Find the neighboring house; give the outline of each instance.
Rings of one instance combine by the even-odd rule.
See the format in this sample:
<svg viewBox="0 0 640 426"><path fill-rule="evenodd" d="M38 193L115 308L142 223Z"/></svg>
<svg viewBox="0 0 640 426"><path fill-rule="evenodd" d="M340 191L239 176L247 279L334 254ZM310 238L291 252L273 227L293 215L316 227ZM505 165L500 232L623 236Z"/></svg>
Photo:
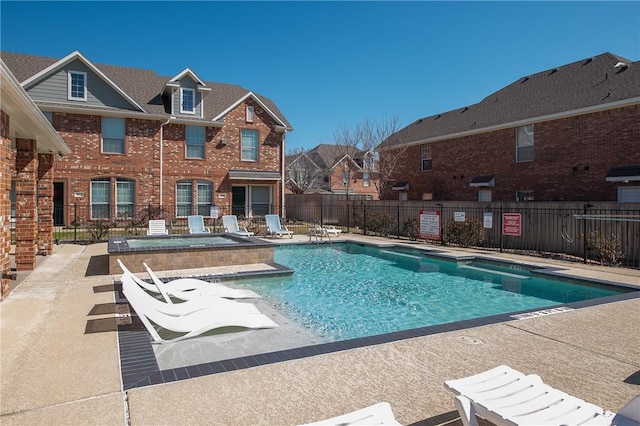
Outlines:
<svg viewBox="0 0 640 426"><path fill-rule="evenodd" d="M290 190L296 186L304 187L304 193L326 193L368 196L372 199L377 199L378 195L375 183L377 161L374 153L340 145L321 144L308 151L287 157L287 172L288 182L287 186Z"/></svg>
<svg viewBox="0 0 640 426"><path fill-rule="evenodd" d="M61 59L2 52L2 58L18 79L25 90L71 148L71 155L55 159L55 225L69 225L72 218L71 205L79 206L85 220L106 218L115 219L136 216L146 205L161 206L177 217L195 214L209 216L211 206L217 206L221 214L233 213L243 217L282 212L283 196L284 134L293 128L271 100L238 86L204 81L189 67L170 77L159 76L154 71L93 63L76 51Z"/></svg>
<svg viewBox="0 0 640 426"><path fill-rule="evenodd" d="M12 205L10 194L15 195L15 266L17 271L34 270L37 252L51 253L53 246L53 227L52 218L53 196L53 165L55 156L71 154L71 150L53 128L2 60L0 60L0 271L2 283L0 291L0 299L7 295L9 288L9 278L12 274L10 254L11 249Z"/></svg>
<svg viewBox="0 0 640 426"><path fill-rule="evenodd" d="M600 55L524 77L488 96L478 103L441 114L421 118L388 138L383 144L398 141L408 147L403 160L395 170L395 184L386 190L384 198L413 200L542 201L609 201L640 202L640 64L609 53Z"/></svg>

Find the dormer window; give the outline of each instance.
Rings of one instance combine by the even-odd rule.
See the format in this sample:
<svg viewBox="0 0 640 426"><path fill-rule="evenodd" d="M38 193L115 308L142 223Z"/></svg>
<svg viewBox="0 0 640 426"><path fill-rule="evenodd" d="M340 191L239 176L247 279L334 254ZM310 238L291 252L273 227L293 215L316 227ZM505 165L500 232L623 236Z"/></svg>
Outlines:
<svg viewBox="0 0 640 426"><path fill-rule="evenodd" d="M247 105L246 108L246 122L248 123L252 123L254 120L254 106Z"/></svg>
<svg viewBox="0 0 640 426"><path fill-rule="evenodd" d="M195 90L193 89L181 88L181 113L195 114Z"/></svg>
<svg viewBox="0 0 640 426"><path fill-rule="evenodd" d="M68 71L68 100L74 100L87 101L87 92L86 87L87 75L85 72L73 71Z"/></svg>

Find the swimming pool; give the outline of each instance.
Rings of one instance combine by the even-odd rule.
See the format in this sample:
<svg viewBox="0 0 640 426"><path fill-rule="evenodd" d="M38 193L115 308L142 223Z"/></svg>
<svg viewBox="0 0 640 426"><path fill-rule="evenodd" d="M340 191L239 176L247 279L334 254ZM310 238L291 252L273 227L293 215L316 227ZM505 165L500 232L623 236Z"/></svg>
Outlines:
<svg viewBox="0 0 640 426"><path fill-rule="evenodd" d="M327 245L280 246L275 249L274 261L296 271L293 276L247 281L242 283L263 295L271 305L291 319L324 337L335 341L364 337L494 315L548 307L624 293L632 290L619 287L556 279L529 271L526 267L473 260L455 261L426 256L416 250L390 249L351 243Z"/></svg>

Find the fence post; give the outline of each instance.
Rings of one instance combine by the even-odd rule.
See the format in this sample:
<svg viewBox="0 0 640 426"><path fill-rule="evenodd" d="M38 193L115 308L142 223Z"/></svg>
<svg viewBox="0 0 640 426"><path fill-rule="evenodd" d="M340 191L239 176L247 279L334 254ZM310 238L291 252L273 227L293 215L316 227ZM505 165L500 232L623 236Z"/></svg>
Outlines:
<svg viewBox="0 0 640 426"><path fill-rule="evenodd" d="M350 231L350 205L351 204L347 203L347 233L351 232Z"/></svg>
<svg viewBox="0 0 640 426"><path fill-rule="evenodd" d="M323 227L324 225L323 214L324 206L321 202L320 207L320 226Z"/></svg>
<svg viewBox="0 0 640 426"><path fill-rule="evenodd" d="M363 205L363 235L367 235L366 217L366 206L363 202L362 207Z"/></svg>
<svg viewBox="0 0 640 426"><path fill-rule="evenodd" d="M446 245L445 241L444 224L444 207L441 203L440 206L440 234L441 246L445 246Z"/></svg>
<svg viewBox="0 0 640 426"><path fill-rule="evenodd" d="M398 205L397 208L397 236L399 240L400 238L401 231L400 228L400 205Z"/></svg>
<svg viewBox="0 0 640 426"><path fill-rule="evenodd" d="M499 227L500 243L500 253L503 253L503 231L502 233L503 227L503 205L501 202L500 206L500 210L499 213L500 219L499 223L500 223Z"/></svg>
<svg viewBox="0 0 640 426"><path fill-rule="evenodd" d="M583 205L583 263L587 265L587 250L588 246L587 239L587 221L586 217L587 213L589 207L591 207L591 204L587 203Z"/></svg>
<svg viewBox="0 0 640 426"><path fill-rule="evenodd" d="M74 221L73 219L74 227L74 243L77 243L77 229L78 225L77 216L77 205L78 204L74 203Z"/></svg>

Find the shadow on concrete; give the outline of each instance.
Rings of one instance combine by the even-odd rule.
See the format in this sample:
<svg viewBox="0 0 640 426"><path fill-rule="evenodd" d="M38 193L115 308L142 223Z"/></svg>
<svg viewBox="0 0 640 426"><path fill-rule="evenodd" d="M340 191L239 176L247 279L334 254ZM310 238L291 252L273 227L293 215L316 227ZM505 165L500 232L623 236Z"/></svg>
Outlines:
<svg viewBox="0 0 640 426"><path fill-rule="evenodd" d="M90 258L85 275L86 276L109 275L109 255L97 255Z"/></svg>
<svg viewBox="0 0 640 426"><path fill-rule="evenodd" d="M640 385L640 370L639 370L628 377L624 380L624 383L636 385Z"/></svg>

